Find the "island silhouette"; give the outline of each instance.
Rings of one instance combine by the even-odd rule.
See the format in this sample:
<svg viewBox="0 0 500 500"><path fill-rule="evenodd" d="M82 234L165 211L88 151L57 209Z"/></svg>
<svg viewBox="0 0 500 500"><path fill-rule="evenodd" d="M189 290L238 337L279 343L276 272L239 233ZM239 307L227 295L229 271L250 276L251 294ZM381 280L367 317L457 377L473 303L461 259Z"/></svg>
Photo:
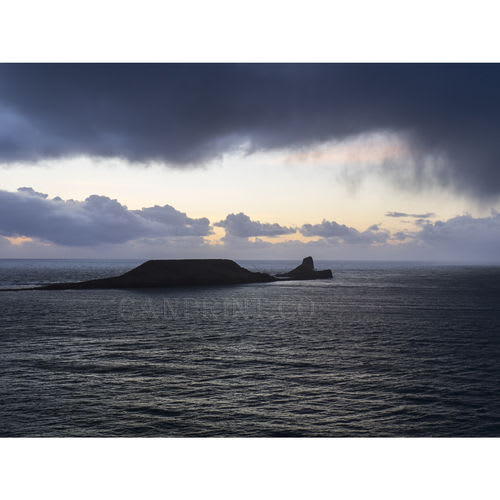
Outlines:
<svg viewBox="0 0 500 500"><path fill-rule="evenodd" d="M78 282L57 283L31 288L31 290L101 289L136 288L153 288L183 286L228 285L282 281L325 279L332 278L332 270L315 270L313 260L310 256L303 259L302 264L287 273L273 275L261 272L253 272L246 269L229 259L196 259L174 260L150 260L131 270L119 276L107 278Z"/></svg>

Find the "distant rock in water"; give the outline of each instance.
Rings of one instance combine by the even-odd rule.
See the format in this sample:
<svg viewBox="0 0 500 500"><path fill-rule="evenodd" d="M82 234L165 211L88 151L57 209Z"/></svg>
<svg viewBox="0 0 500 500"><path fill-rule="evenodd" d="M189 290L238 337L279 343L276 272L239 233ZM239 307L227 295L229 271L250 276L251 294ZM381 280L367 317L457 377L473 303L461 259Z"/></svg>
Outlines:
<svg viewBox="0 0 500 500"><path fill-rule="evenodd" d="M73 283L59 283L37 287L38 290L93 289L142 288L188 286L227 285L254 283L262 283L289 280L304 280L332 278L331 270L315 271L312 258L307 256L299 266L288 273L275 276L265 273L249 271L231 260L223 259L160 260L150 260L120 276Z"/></svg>
<svg viewBox="0 0 500 500"><path fill-rule="evenodd" d="M322 270L318 271L314 269L314 263L312 257L309 256L303 259L302 264L297 267L290 272L276 275L279 278L287 278L295 280L304 280L323 279L327 279L332 278L332 271L328 269L329 270Z"/></svg>

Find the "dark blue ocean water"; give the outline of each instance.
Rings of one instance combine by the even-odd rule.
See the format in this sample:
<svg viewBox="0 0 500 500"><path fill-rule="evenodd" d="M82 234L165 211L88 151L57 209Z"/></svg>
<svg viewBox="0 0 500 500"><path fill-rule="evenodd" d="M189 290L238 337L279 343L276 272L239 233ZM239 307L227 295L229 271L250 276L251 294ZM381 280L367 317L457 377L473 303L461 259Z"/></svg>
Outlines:
<svg viewBox="0 0 500 500"><path fill-rule="evenodd" d="M334 280L155 290L95 290L0 292L0 436L500 436L500 267L423 265L418 263L316 262L317 268L332 268ZM137 265L140 261L0 260L0 287L7 287L88 279L119 274ZM293 268L297 262L238 262L248 268L273 272Z"/></svg>

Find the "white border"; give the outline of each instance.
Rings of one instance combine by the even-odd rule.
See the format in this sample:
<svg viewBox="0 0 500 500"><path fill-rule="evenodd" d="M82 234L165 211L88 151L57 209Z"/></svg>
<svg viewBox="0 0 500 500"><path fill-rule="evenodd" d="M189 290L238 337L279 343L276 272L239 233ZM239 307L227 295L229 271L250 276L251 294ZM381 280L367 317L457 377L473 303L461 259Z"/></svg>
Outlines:
<svg viewBox="0 0 500 500"><path fill-rule="evenodd" d="M3 498L81 499L98 498L115 499L169 497L177 499L192 498L236 499L285 498L376 498L405 500L492 498L497 492L498 461L494 459L494 453L498 448L496 440L476 439L204 439L3 439L0 466L2 473L2 491L9 493Z"/></svg>
<svg viewBox="0 0 500 500"><path fill-rule="evenodd" d="M442 0L399 1L393 0L351 0L347 1L306 0L256 0L246 2L230 0L137 1L123 0L17 0L3 2L0 11L0 61L134 62L139 61L175 62L255 62L313 62L345 62L498 61L498 8L493 1L477 0L473 3Z"/></svg>

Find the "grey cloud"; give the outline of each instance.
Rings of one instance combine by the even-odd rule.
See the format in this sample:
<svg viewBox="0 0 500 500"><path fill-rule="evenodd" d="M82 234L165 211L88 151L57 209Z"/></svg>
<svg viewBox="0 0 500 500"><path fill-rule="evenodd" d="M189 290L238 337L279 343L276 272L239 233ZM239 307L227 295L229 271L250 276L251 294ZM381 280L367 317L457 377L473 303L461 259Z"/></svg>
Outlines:
<svg viewBox="0 0 500 500"><path fill-rule="evenodd" d="M434 213L430 212L425 213L421 214L407 213L394 211L392 212L386 212L385 216L389 217L398 218L410 218L425 219L434 217L435 215Z"/></svg>
<svg viewBox="0 0 500 500"><path fill-rule="evenodd" d="M281 235L296 233L296 229L294 228L282 226L276 223L263 223L251 220L250 217L241 212L237 214L230 214L224 219L214 224L214 226L221 227L225 229L227 235L242 238L261 236L273 237Z"/></svg>
<svg viewBox="0 0 500 500"><path fill-rule="evenodd" d="M408 163L429 182L438 182L480 196L500 195L500 149L498 112L500 108L500 64L149 64L2 64L0 68L0 162L31 161L77 155L125 158L131 162L158 161L181 166L197 164L240 148L248 152L278 148L298 148L329 140L378 131L402 134L408 140L414 161ZM428 158L435 158L435 171L428 180L426 173Z"/></svg>
<svg viewBox="0 0 500 500"><path fill-rule="evenodd" d="M393 234L392 233L392 238L398 241L403 241L407 239L412 236L408 233L403 231L399 231Z"/></svg>
<svg viewBox="0 0 500 500"><path fill-rule="evenodd" d="M332 221L323 220L321 224L305 224L298 230L305 236L311 237L318 236L329 239L341 240L346 243L351 244L361 244L384 243L389 238L389 234L386 230L381 230L377 224L362 232L352 227Z"/></svg>
<svg viewBox="0 0 500 500"><path fill-rule="evenodd" d="M47 194L34 191L33 188L29 187L20 187L19 189L18 187L18 192L23 193L25 193L33 196L37 196L45 199L46 198L49 196Z"/></svg>
<svg viewBox="0 0 500 500"><path fill-rule="evenodd" d="M120 203L105 196L91 195L83 201L65 200L59 198L49 199L44 195L29 188L22 188L17 192L0 191L0 236L25 236L63 245L74 246L97 245L111 243L115 244L146 237L179 236L203 236L211 233L211 228L207 218L194 219L168 205L151 207L140 210L130 210Z"/></svg>
<svg viewBox="0 0 500 500"><path fill-rule="evenodd" d="M420 230L415 234L415 238L419 241L443 254L456 255L466 257L471 260L490 259L499 261L500 251L500 216L499 212L493 212L490 217L475 218L470 215L465 215L454 217L445 221L438 221L434 223L427 222L422 225Z"/></svg>
<svg viewBox="0 0 500 500"><path fill-rule="evenodd" d="M156 205L152 207L143 208L140 210L134 210L133 213L139 215L142 219L158 223L169 229L168 234L172 236L201 236L209 234L209 220L206 218L193 219L186 216L186 214L177 210L173 207L169 205L160 206Z"/></svg>
<svg viewBox="0 0 500 500"><path fill-rule="evenodd" d="M307 253L314 255L318 258L333 259L383 259L412 260L489 263L500 263L500 213L493 211L490 216L476 218L469 215L457 216L444 221L431 222L427 220L415 231L401 231L390 234L384 230L372 228L362 231L331 221L324 221L320 224L302 226L299 231L306 236L320 236L320 240L307 242L293 240L276 243L269 243L265 246L244 240L244 245L234 246L230 240L223 248L234 250L236 254L241 253L247 258L253 258L257 255L261 258L299 258Z"/></svg>

